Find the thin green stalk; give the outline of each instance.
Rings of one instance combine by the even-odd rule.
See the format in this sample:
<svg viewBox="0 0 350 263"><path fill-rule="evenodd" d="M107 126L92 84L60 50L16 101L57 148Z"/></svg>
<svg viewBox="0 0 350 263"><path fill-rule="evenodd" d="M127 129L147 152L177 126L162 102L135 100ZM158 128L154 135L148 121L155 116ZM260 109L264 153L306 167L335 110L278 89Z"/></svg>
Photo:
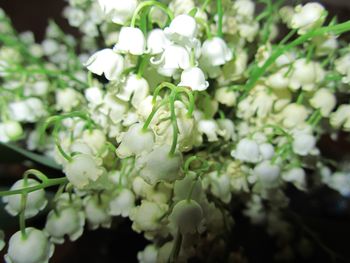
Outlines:
<svg viewBox="0 0 350 263"><path fill-rule="evenodd" d="M218 30L217 35L218 37L222 37L223 35L222 29L223 21L223 13L222 0L217 0L217 7L218 23Z"/></svg>
<svg viewBox="0 0 350 263"><path fill-rule="evenodd" d="M68 182L68 179L65 177L60 177L62 178L57 178L49 179L45 182L38 185L28 187L24 187L20 189L5 191L0 191L0 197L12 195L23 194L24 192L27 193L33 192L42 189L47 188L52 186L64 184Z"/></svg>
<svg viewBox="0 0 350 263"><path fill-rule="evenodd" d="M179 132L176 115L175 108L176 91L173 91L171 95L170 96L169 103L170 101L170 107L171 119L173 130L173 138L171 148L169 154L170 156L174 156L176 149L178 138L178 132Z"/></svg>
<svg viewBox="0 0 350 263"><path fill-rule="evenodd" d="M182 239L182 235L180 231L178 230L175 238L173 247L171 252L170 255L168 262L171 263L176 263L181 250Z"/></svg>

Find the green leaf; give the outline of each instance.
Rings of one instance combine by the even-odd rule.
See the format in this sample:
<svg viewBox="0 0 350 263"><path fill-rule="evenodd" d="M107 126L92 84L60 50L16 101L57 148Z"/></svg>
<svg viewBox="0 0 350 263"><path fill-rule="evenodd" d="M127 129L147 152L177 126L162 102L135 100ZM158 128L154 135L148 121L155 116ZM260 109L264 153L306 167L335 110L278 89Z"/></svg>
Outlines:
<svg viewBox="0 0 350 263"><path fill-rule="evenodd" d="M6 148L16 152L30 160L34 161L43 165L54 169L61 170L61 166L57 164L54 160L46 156L33 153L27 150L23 149L15 144L5 143L0 142L0 146L2 146ZM0 149L1 151L1 147Z"/></svg>

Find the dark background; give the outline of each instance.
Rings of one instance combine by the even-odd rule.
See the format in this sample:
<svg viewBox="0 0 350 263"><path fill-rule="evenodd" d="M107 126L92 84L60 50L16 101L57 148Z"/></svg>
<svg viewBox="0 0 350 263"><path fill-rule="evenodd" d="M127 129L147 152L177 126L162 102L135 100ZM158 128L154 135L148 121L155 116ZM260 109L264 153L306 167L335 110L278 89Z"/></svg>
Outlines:
<svg viewBox="0 0 350 263"><path fill-rule="evenodd" d="M350 200L342 198L336 193L329 189L318 189L306 195L291 188L287 191L292 200L289 209L298 215L304 225L312 230L323 243L332 250L343 256L345 260L337 260L337 262L350 262ZM83 263L136 262L136 253L144 247L147 243L142 236L131 231L130 221L115 221L112 229L91 231L86 231L80 239L73 243L67 242L63 245L57 246L54 256L50 262ZM69 27L66 21L61 17L61 13L66 3L62 0L0 0L0 5L11 18L18 32L29 30L34 32L37 42L42 40L49 18L53 19L67 32L78 36L77 30ZM234 216L239 228L234 230L232 237L234 247L240 250L244 246L243 253L248 257L250 262L272 262L272 257L275 248L273 240L265 234L263 229L256 227L251 227L245 218L238 214ZM22 167L10 161L16 160L16 156L0 149L0 179L1 185L9 185L20 177L23 171ZM337 15L341 21L350 19L350 0L320 0L333 15ZM334 144L325 139L323 148L329 155L340 159L344 153L348 153L348 142L344 141ZM17 219L7 216L0 206L0 228L6 226L7 237L17 230ZM305 262L330 262L330 259L316 241L314 257ZM29 225L42 227L45 219L44 215L33 221L28 221ZM301 231L303 226L293 225ZM300 258L295 262L301 262Z"/></svg>

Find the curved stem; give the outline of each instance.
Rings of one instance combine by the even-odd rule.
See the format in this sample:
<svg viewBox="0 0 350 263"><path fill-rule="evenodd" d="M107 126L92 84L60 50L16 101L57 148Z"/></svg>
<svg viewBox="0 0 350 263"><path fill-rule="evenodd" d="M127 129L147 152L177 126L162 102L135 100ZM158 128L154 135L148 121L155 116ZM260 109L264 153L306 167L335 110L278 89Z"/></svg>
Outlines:
<svg viewBox="0 0 350 263"><path fill-rule="evenodd" d="M146 132L154 116L158 110L168 102L168 100L164 100L166 101L163 101L160 105L156 106L153 107L152 111L146 120L143 126L142 131Z"/></svg>
<svg viewBox="0 0 350 263"><path fill-rule="evenodd" d="M46 175L39 171L35 169L30 169L26 171L25 172L23 175L26 179L29 175L33 175L38 179L43 182L45 182L49 179L48 178Z"/></svg>
<svg viewBox="0 0 350 263"><path fill-rule="evenodd" d="M27 237L26 231L25 216L25 211L27 200L27 193L23 193L21 196L21 210L19 216L19 222L21 234L22 239L26 239Z"/></svg>
<svg viewBox="0 0 350 263"><path fill-rule="evenodd" d="M163 10L168 16L171 21L174 17L174 15L170 9L165 5L157 1L152 1L146 1L139 4L136 9L133 15L130 26L134 28L136 24L136 20L138 15L144 8L154 6L159 8Z"/></svg>
<svg viewBox="0 0 350 263"><path fill-rule="evenodd" d="M179 133L178 127L177 120L176 116L175 107L176 91L173 91L169 98L170 106L171 119L173 130L173 138L171 148L169 154L170 156L174 156L176 149L178 138L178 131Z"/></svg>

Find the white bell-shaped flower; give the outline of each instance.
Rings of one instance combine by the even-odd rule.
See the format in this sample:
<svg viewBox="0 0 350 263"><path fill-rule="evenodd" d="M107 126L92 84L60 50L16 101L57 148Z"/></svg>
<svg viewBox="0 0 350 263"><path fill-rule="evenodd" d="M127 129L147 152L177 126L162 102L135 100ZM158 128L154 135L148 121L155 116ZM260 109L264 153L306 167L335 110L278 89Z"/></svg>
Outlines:
<svg viewBox="0 0 350 263"><path fill-rule="evenodd" d="M85 154L77 154L72 157L72 160L65 165L64 171L69 181L77 188L81 189L87 186L91 182L95 181L104 173L104 169L100 166L99 161L94 159L91 155Z"/></svg>
<svg viewBox="0 0 350 263"><path fill-rule="evenodd" d="M61 207L58 212L52 211L48 214L45 226L45 232L50 236L50 240L55 243L59 244L63 244L64 240L64 236L67 235L71 241L75 241L83 234L85 221L84 212L80 211L74 207Z"/></svg>
<svg viewBox="0 0 350 263"><path fill-rule="evenodd" d="M129 129L123 136L121 143L117 149L116 154L121 158L125 158L134 155L139 155L144 152L149 152L152 150L154 143L154 134L151 130L143 131L143 124L139 123L132 125Z"/></svg>
<svg viewBox="0 0 350 263"><path fill-rule="evenodd" d="M305 156L311 153L314 148L316 144L316 138L310 134L304 133L298 133L292 138L294 139L292 144L293 152L299 155L304 156Z"/></svg>
<svg viewBox="0 0 350 263"><path fill-rule="evenodd" d="M208 139L209 143L210 142L218 141L218 137L217 135L221 132L217 123L213 119L211 120L207 120L203 119L198 122L198 131L201 133L206 135Z"/></svg>
<svg viewBox="0 0 350 263"><path fill-rule="evenodd" d="M322 25L325 19L327 13L326 12L324 8L321 4L314 2L310 3L308 3L304 5L299 5L295 7L295 11L291 19L290 24L291 28L295 29L299 29L298 32L300 34L304 34L308 31L314 28Z"/></svg>
<svg viewBox="0 0 350 263"><path fill-rule="evenodd" d="M308 112L305 106L294 103L292 103L287 105L283 110L281 114L281 117L283 125L288 128L296 127L301 126L305 124L305 121L308 115Z"/></svg>
<svg viewBox="0 0 350 263"><path fill-rule="evenodd" d="M33 217L46 207L47 201L45 195L45 191L42 189L32 192L27 195L27 200L25 210L25 218L29 218ZM5 208L8 213L14 216L18 215L21 211L21 196L19 193L18 195L4 196L2 201L6 204ZM31 187L39 185L39 182L33 179L28 178L26 184L24 179L18 180L9 190L16 190L21 189L25 187Z"/></svg>
<svg viewBox="0 0 350 263"><path fill-rule="evenodd" d="M184 178L175 181L173 191L173 200L174 202L178 202L187 198L190 192L191 192L191 199L199 203L202 200L203 196L203 192L201 180L197 180L197 175L193 172L188 172Z"/></svg>
<svg viewBox="0 0 350 263"><path fill-rule="evenodd" d="M114 216L117 216L128 217L131 210L135 205L135 196L132 191L128 189L124 189L109 201L109 213Z"/></svg>
<svg viewBox="0 0 350 263"><path fill-rule="evenodd" d="M253 173L259 180L259 181L264 188L270 188L276 186L280 173L280 168L276 165L270 163L272 162L268 161L263 161L263 162L259 164L254 168Z"/></svg>
<svg viewBox="0 0 350 263"><path fill-rule="evenodd" d="M117 52L124 53L129 53L133 55L141 55L145 53L146 49L146 41L145 37L143 33L139 28L129 27L122 27L119 36L117 44L114 46L113 50Z"/></svg>
<svg viewBox="0 0 350 263"><path fill-rule="evenodd" d="M94 130L85 130L82 135L82 139L85 144L91 149L92 149L94 153L100 153L104 146L105 148L106 144L106 140L107 141L105 133L101 130L97 129L92 129Z"/></svg>
<svg viewBox="0 0 350 263"><path fill-rule="evenodd" d="M241 161L252 163L256 163L259 162L260 158L259 146L255 141L250 139L245 138L241 140L240 140L235 150L231 152L231 155L235 158Z"/></svg>
<svg viewBox="0 0 350 263"><path fill-rule="evenodd" d="M321 65L317 62L309 61L303 58L302 58L295 61L293 65L293 69L290 76L290 81L288 87L294 90L301 88L306 91L311 91L317 88L319 83L323 80L325 76L325 72Z"/></svg>
<svg viewBox="0 0 350 263"><path fill-rule="evenodd" d="M230 107L234 106L236 103L237 98L237 94L233 91L226 87L224 87L217 89L215 92L215 98L218 102L227 106Z"/></svg>
<svg viewBox="0 0 350 263"><path fill-rule="evenodd" d="M8 252L5 256L5 261L8 263L48 263L50 258L53 254L54 250L54 246L49 241L45 234L41 231L31 227L25 228L27 238L23 238L21 231L16 232L10 239L9 242Z"/></svg>
<svg viewBox="0 0 350 263"><path fill-rule="evenodd" d="M115 95L121 100L129 102L131 98L131 101L132 105L137 108L141 102L142 101L149 95L149 86L147 80L134 74L131 74L127 76L125 83L122 84L120 89L118 93Z"/></svg>
<svg viewBox="0 0 350 263"><path fill-rule="evenodd" d="M181 168L183 161L182 155L177 150L173 156L169 155L170 150L170 146L166 145L162 145L157 147L156 147L150 152L141 156L137 161L137 165L141 168L140 172L140 176L149 184L154 185L158 182L164 181L169 182L173 182L182 176Z"/></svg>
<svg viewBox="0 0 350 263"><path fill-rule="evenodd" d="M137 6L138 2L137 0L127 0L129 1L121 0L98 0L101 9L104 13L106 15L110 17L114 23L120 24L123 25L129 20L130 20Z"/></svg>
<svg viewBox="0 0 350 263"><path fill-rule="evenodd" d="M110 80L117 80L120 76L121 74L124 69L124 57L119 54L115 53L112 49L106 49L108 48L101 50L92 55L85 64L88 70L95 74L100 75L100 77L103 73L107 79Z"/></svg>
<svg viewBox="0 0 350 263"><path fill-rule="evenodd" d="M192 88L190 89L196 91L202 91L207 89L209 85L209 81L206 81L205 76L203 72L200 68L196 67L192 67L184 70L181 75L181 80L178 86L183 86Z"/></svg>
<svg viewBox="0 0 350 263"><path fill-rule="evenodd" d="M108 212L108 205L106 196L102 195L99 197L90 195L86 197L83 201L84 205L85 216L90 228L93 230L96 229L101 226L105 228L109 228L111 224L112 218Z"/></svg>
<svg viewBox="0 0 350 263"><path fill-rule="evenodd" d="M170 77L174 75L178 70L183 69L187 69L191 66L190 59L190 55L187 49L179 45L171 44L166 47L160 59L156 60L155 58L151 58L151 63L158 66L158 73L165 76Z"/></svg>
<svg viewBox="0 0 350 263"><path fill-rule="evenodd" d="M274 156L275 150L274 152L274 147L269 143L264 143L259 145L259 150L263 161L264 160L269 160Z"/></svg>
<svg viewBox="0 0 350 263"><path fill-rule="evenodd" d="M63 89L57 89L55 93L56 103L56 108L57 110L61 110L65 112L70 112L74 108L79 105L79 104L81 100L81 95L79 92L72 88L67 88Z"/></svg>
<svg viewBox="0 0 350 263"><path fill-rule="evenodd" d="M283 180L294 184L297 188L301 190L305 190L306 182L306 175L304 169L297 167L295 168L293 168L283 173L282 176Z"/></svg>
<svg viewBox="0 0 350 263"><path fill-rule="evenodd" d="M193 17L186 14L182 14L175 17L170 24L169 27L165 28L164 31L165 35L172 41L178 44L183 45L192 46L192 44L196 36L197 32L197 25L196 21Z"/></svg>
<svg viewBox="0 0 350 263"><path fill-rule="evenodd" d="M12 121L11 120L0 123L0 142L2 142L7 143L5 142L13 141L18 139L23 135L23 131L22 127L20 123L16 121Z"/></svg>
<svg viewBox="0 0 350 263"><path fill-rule="evenodd" d="M136 232L147 231L154 231L161 227L159 223L160 218L162 218L166 212L168 208L168 206L164 204L152 202L146 200L142 200L141 205L134 208L132 210L130 214L130 218L133 222L132 227Z"/></svg>
<svg viewBox="0 0 350 263"><path fill-rule="evenodd" d="M231 139L232 140L234 139L235 133L235 129L233 121L229 119L220 119L216 121L221 132L220 131L220 136L221 136L227 141Z"/></svg>
<svg viewBox="0 0 350 263"><path fill-rule="evenodd" d="M225 203L229 203L231 199L231 198L230 177L226 174L220 174L216 171L209 173L210 183L210 189L214 196L215 196Z"/></svg>
<svg viewBox="0 0 350 263"><path fill-rule="evenodd" d="M333 92L325 88L320 88L322 89L317 90L313 96L309 101L312 107L316 109L320 109L320 112L323 117L328 117L336 105L336 98Z"/></svg>
<svg viewBox="0 0 350 263"><path fill-rule="evenodd" d="M350 105L346 104L343 104L339 106L335 112L331 114L330 119L330 123L333 127L338 128L342 127L343 126L344 131L350 131Z"/></svg>
<svg viewBox="0 0 350 263"><path fill-rule="evenodd" d="M152 263L157 262L158 252L158 250L155 245L151 244L149 245L147 245L144 250L137 253L137 258L139 263Z"/></svg>
<svg viewBox="0 0 350 263"><path fill-rule="evenodd" d="M180 232L184 235L188 234L195 233L199 227L203 218L203 211L200 205L196 201L192 200L182 200L175 205L169 217L169 221L176 227L178 228Z"/></svg>
<svg viewBox="0 0 350 263"><path fill-rule="evenodd" d="M212 37L214 38L205 40L202 46L201 53L201 58L200 56L201 63L212 66L220 66L231 60L233 56L232 52L227 45L225 41L221 38L217 37Z"/></svg>
<svg viewBox="0 0 350 263"><path fill-rule="evenodd" d="M170 42L167 38L163 30L159 29L154 29L148 33L147 40L147 50L148 50L150 54L154 55L162 53L164 51L165 47L169 45L171 43Z"/></svg>

